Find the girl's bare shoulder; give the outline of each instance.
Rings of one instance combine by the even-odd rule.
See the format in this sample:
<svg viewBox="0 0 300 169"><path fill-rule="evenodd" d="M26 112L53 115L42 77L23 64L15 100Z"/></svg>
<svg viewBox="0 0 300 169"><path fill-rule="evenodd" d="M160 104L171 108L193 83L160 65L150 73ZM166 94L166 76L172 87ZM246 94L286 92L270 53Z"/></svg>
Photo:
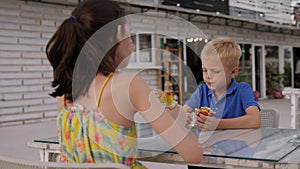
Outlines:
<svg viewBox="0 0 300 169"><path fill-rule="evenodd" d="M138 85L147 84L146 82L139 73L125 72L121 72L123 73L116 73L114 76L115 80L117 80L119 82L126 82L127 84L134 85Z"/></svg>

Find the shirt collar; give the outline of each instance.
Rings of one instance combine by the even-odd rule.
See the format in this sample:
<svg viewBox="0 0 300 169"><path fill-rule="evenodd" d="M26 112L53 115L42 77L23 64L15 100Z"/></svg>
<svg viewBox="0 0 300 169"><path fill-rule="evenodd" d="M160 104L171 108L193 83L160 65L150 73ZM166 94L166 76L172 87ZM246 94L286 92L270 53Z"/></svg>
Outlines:
<svg viewBox="0 0 300 169"><path fill-rule="evenodd" d="M236 90L238 83L235 79L236 78L232 78L231 81L231 83L229 87L226 92L227 95L232 93Z"/></svg>
<svg viewBox="0 0 300 169"><path fill-rule="evenodd" d="M229 87L226 92L226 95L233 93L233 91L235 91L237 87L238 82L234 79L236 78L232 78L231 81L231 83ZM209 88L207 95L209 96L213 94L213 91L210 89Z"/></svg>

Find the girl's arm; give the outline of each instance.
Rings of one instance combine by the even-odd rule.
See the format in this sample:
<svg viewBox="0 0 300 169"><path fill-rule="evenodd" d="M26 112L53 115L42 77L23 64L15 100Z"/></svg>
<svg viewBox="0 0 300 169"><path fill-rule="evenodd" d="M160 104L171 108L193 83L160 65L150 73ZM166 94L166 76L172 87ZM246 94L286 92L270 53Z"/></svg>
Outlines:
<svg viewBox="0 0 300 169"><path fill-rule="evenodd" d="M131 102L133 106L136 110L140 112L143 117L163 139L167 141L171 147L173 147L186 162L191 163L200 163L202 158L203 152L202 148L197 139L189 130L185 128L186 116L184 112L178 112L183 110L181 106L176 108L172 110L167 109L160 103L155 94L150 88L148 84L140 77L136 75L131 82L129 92ZM174 112L176 115L172 115Z"/></svg>
<svg viewBox="0 0 300 169"><path fill-rule="evenodd" d="M57 113L59 113L63 107L63 96L59 97L57 97Z"/></svg>

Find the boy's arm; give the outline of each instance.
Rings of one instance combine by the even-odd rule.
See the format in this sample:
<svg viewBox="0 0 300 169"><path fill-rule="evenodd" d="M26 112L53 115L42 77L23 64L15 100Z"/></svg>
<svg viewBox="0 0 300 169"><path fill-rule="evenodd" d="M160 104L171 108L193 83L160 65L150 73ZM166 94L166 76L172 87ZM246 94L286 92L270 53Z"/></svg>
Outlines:
<svg viewBox="0 0 300 169"><path fill-rule="evenodd" d="M183 105L185 111L189 113L193 112L194 107L195 108L198 108L200 103L199 88L199 86L190 97L185 103L184 106Z"/></svg>
<svg viewBox="0 0 300 169"><path fill-rule="evenodd" d="M259 128L260 126L261 121L260 116L260 109L259 105L254 99L253 93L250 85L248 83L247 85L243 85L240 89L243 93L242 95L239 95L241 100L242 105L245 110L246 115L230 119L221 119L217 129L222 129L241 128Z"/></svg>
<svg viewBox="0 0 300 169"><path fill-rule="evenodd" d="M261 123L260 114L259 110L257 106L249 106L246 110L246 115L234 118L228 119L221 119L218 125L217 129L226 129L245 128L259 128Z"/></svg>

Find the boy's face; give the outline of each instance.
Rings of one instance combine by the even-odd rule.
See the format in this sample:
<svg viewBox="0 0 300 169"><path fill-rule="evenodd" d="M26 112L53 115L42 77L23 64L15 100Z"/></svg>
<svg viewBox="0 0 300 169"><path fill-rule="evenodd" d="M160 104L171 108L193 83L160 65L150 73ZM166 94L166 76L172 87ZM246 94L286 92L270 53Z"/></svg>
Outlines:
<svg viewBox="0 0 300 169"><path fill-rule="evenodd" d="M202 61L203 78L209 89L216 91L222 91L226 90L229 85L230 84L233 73L233 70L228 68L226 64L223 64L219 58L217 57L205 57Z"/></svg>

